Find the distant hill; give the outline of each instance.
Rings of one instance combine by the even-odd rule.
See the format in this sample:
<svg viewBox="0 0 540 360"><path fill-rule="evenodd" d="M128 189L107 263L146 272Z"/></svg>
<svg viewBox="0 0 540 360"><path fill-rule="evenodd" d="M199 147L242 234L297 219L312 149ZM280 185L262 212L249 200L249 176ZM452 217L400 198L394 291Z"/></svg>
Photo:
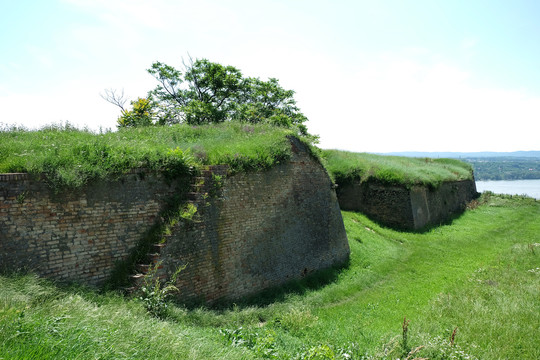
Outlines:
<svg viewBox="0 0 540 360"><path fill-rule="evenodd" d="M386 155L390 155L412 157L446 158L454 158L458 159L469 158L483 158L487 157L491 158L496 157L506 157L529 158L540 158L540 151L517 151L515 152L402 152L382 153L380 154Z"/></svg>

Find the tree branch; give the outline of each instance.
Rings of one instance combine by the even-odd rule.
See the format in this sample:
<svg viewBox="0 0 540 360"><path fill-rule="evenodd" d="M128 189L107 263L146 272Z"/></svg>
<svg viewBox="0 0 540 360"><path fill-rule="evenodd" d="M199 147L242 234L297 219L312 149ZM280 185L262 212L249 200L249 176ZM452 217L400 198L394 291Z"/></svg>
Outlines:
<svg viewBox="0 0 540 360"><path fill-rule="evenodd" d="M124 98L124 92L123 88L120 94L118 94L116 89L105 89L105 94L100 93L100 95L103 99L112 104L117 106L123 111L125 111L124 106L125 102L128 100Z"/></svg>

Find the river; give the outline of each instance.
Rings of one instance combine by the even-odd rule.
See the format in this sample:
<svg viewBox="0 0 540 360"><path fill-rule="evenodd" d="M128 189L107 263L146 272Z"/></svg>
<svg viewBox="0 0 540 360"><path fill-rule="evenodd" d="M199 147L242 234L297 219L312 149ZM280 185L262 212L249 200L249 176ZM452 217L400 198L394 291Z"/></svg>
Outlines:
<svg viewBox="0 0 540 360"><path fill-rule="evenodd" d="M476 181L476 186L478 192L490 191L494 193L502 194L519 195L526 195L533 198L540 199L540 179L536 179L532 180L509 180L487 181Z"/></svg>

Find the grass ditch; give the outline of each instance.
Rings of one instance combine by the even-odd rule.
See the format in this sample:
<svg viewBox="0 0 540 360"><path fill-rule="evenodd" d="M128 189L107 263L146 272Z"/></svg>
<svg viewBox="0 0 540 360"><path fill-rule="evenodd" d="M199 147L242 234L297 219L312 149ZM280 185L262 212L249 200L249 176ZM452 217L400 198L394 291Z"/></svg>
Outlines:
<svg viewBox="0 0 540 360"><path fill-rule="evenodd" d="M445 181L473 180L473 170L470 164L454 159L412 158L408 157L390 156L334 150L323 150L322 155L328 170L338 184L343 185L355 182L376 181L384 184L395 185L403 185L408 188L415 185L424 185L435 189Z"/></svg>
<svg viewBox="0 0 540 360"><path fill-rule="evenodd" d="M540 359L538 324L540 320L540 246L537 235L540 231L540 202L528 198L498 196L485 194L476 208L467 211L451 223L420 234L397 231L380 226L359 213L342 212L351 248L349 267L335 270L322 286L299 285L265 303L246 303L218 309L169 306L168 316L164 321L150 315L140 300L78 287L63 288L29 275L0 276L0 359L51 359L55 358L112 359L184 358L189 359L380 359L410 358L451 359Z"/></svg>

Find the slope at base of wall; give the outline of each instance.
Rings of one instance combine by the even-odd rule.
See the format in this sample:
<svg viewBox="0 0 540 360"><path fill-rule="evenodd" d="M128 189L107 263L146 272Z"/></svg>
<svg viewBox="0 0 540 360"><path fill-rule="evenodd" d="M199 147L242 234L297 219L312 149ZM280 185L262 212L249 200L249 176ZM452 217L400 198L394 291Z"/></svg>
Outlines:
<svg viewBox="0 0 540 360"><path fill-rule="evenodd" d="M466 209L467 203L477 197L476 186L474 180L444 182L436 189L432 189L425 186L415 186L409 189L404 186L391 186L373 182L366 182L346 185L339 187L337 192L341 210L358 211L363 213L386 226L407 230L416 230L446 222Z"/></svg>

